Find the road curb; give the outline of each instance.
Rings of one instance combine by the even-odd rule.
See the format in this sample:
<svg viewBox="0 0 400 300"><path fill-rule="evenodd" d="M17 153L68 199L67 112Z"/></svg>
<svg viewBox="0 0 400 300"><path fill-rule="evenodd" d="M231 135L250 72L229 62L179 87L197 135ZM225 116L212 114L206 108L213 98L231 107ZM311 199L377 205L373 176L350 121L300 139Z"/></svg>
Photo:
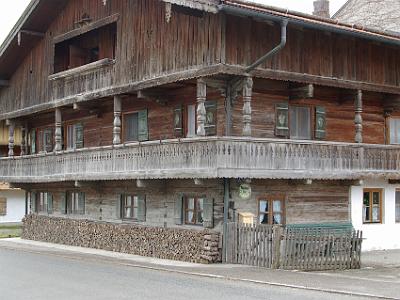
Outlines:
<svg viewBox="0 0 400 300"><path fill-rule="evenodd" d="M94 254L65 249L66 250L60 250L60 253L49 253L49 252L32 249L27 249L14 247L7 245L1 245L0 248L11 250L19 250L25 252L43 255L48 255L70 259L75 260L87 260L87 257L91 257L92 262L100 257L110 258L108 260L104 260L105 263L112 263L117 265L135 268L173 273L200 277L226 280L230 281L251 283L261 285L273 286L294 289L319 292L341 295L361 297L375 299L396 300L400 300L400 298L364 293L341 290L311 287L300 285L288 284L270 281L266 281L244 278L198 272L180 270L178 269L155 266L151 266L128 262L122 258L120 258L99 254ZM61 251L65 251L71 254L79 254L86 257L84 258L80 257L76 257L68 255L62 254Z"/></svg>

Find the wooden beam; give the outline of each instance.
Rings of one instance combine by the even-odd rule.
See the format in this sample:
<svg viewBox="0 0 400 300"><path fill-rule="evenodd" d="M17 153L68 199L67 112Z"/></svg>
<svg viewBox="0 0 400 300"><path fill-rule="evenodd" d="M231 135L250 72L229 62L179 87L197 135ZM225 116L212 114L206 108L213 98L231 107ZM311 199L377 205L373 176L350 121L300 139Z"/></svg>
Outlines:
<svg viewBox="0 0 400 300"><path fill-rule="evenodd" d="M134 93L140 90L186 80L189 78L195 78L205 76L212 76L220 74L225 74L242 76L245 68L237 66L229 65L217 64L197 69L186 70L139 81L101 89L88 92L78 95L72 95L62 98L56 99L52 99L48 102L6 113L0 113L0 120L4 120L10 118L16 118L51 109L60 106L71 105L76 102L83 102L99 98L112 97L116 95ZM312 83L317 85L357 90L370 91L400 95L400 87L396 86L381 85L326 77L284 71L270 70L260 70L258 69L253 71L254 78L258 77L268 79L281 80L308 83Z"/></svg>
<svg viewBox="0 0 400 300"><path fill-rule="evenodd" d="M18 46L21 46L22 42L22 36L23 34L28 35L34 36L42 38L46 35L45 34L41 32L32 31L28 30L20 30L17 35L17 40Z"/></svg>
<svg viewBox="0 0 400 300"><path fill-rule="evenodd" d="M41 32L34 31L28 30L20 30L19 32L22 34L30 35L40 37L44 37L45 35L45 33Z"/></svg>
<svg viewBox="0 0 400 300"><path fill-rule="evenodd" d="M381 93L400 94L400 86L370 83L362 81L355 81L332 77L321 76L287 71L268 69L257 69L252 72L253 78L263 78L268 79L289 81L301 83L308 83L317 85L341 88L345 89L369 91L377 92ZM238 75L243 75L245 71L245 67L233 65L224 65L223 72L227 74Z"/></svg>
<svg viewBox="0 0 400 300"><path fill-rule="evenodd" d="M155 102L161 105L166 105L166 104L169 100L169 98L166 93L165 91L156 90L150 91L152 90L139 90L137 93L137 98L140 99L144 99L146 100Z"/></svg>
<svg viewBox="0 0 400 300"><path fill-rule="evenodd" d="M399 111L400 109L400 95L386 95L384 96L383 105L385 112L387 112L391 113L395 111Z"/></svg>
<svg viewBox="0 0 400 300"><path fill-rule="evenodd" d="M204 180L199 178L195 178L194 180L194 184L198 186L200 186L204 185Z"/></svg>
<svg viewBox="0 0 400 300"><path fill-rule="evenodd" d="M120 16L119 14L115 14L110 16L109 16L100 20L92 22L89 24L82 27L54 37L53 42L55 44L68 40L81 35L88 32L99 28L113 23L117 22Z"/></svg>
<svg viewBox="0 0 400 300"><path fill-rule="evenodd" d="M145 188L149 185L147 185L147 181L141 179L137 179L136 182L136 186L139 188Z"/></svg>
<svg viewBox="0 0 400 300"><path fill-rule="evenodd" d="M308 84L298 87L294 87L290 89L290 98L291 100L300 99L309 99L314 98L314 85L312 84Z"/></svg>

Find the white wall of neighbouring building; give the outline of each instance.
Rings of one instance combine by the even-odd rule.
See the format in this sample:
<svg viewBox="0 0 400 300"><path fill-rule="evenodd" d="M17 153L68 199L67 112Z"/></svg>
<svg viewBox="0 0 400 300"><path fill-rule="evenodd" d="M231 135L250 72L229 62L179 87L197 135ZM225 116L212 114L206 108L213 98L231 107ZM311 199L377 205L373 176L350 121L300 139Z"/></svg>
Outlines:
<svg viewBox="0 0 400 300"><path fill-rule="evenodd" d="M400 184L390 184L386 181L374 181L366 181L360 186L352 186L350 191L351 211L352 224L356 230L362 230L364 239L362 247L363 251L393 249L400 249L400 223L396 223L395 218L395 200L396 190L400 190ZM382 200L382 224L363 224L363 191L370 188L383 189Z"/></svg>
<svg viewBox="0 0 400 300"><path fill-rule="evenodd" d="M9 190L0 190L0 197L7 199L7 214L4 216L0 216L0 223L15 223L20 222L25 215L25 191L18 189L11 189Z"/></svg>

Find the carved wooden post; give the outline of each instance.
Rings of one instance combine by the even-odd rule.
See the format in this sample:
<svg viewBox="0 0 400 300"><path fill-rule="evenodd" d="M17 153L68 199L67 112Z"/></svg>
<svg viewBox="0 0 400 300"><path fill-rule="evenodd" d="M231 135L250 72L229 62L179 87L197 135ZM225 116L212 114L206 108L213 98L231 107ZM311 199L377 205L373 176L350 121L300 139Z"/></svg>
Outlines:
<svg viewBox="0 0 400 300"><path fill-rule="evenodd" d="M197 135L200 136L204 136L206 135L205 131L206 113L205 105L207 90L206 82L203 78L199 78L197 81Z"/></svg>
<svg viewBox="0 0 400 300"><path fill-rule="evenodd" d="M62 117L61 108L56 108L55 113L55 144L54 151L57 152L62 151Z"/></svg>
<svg viewBox="0 0 400 300"><path fill-rule="evenodd" d="M27 154L26 143L26 135L27 129L25 125L22 125L21 128L21 150L20 155L23 156Z"/></svg>
<svg viewBox="0 0 400 300"><path fill-rule="evenodd" d="M357 143L361 143L363 142L363 138L362 134L363 132L363 128L362 121L363 123L362 116L362 110L363 112L362 105L362 99L363 93L362 95L362 90L358 90L357 92L357 96L355 102L355 118L354 123L355 121L355 142Z"/></svg>
<svg viewBox="0 0 400 300"><path fill-rule="evenodd" d="M114 99L114 117L113 140L113 144L116 145L120 144L121 142L121 120L122 104L121 97L119 96L115 96Z"/></svg>
<svg viewBox="0 0 400 300"><path fill-rule="evenodd" d="M251 116L252 110L251 105L252 93L253 85L253 81L251 77L247 76L244 80L243 89L243 103L244 101L243 110L243 130L242 135L245 136L251 136L252 131L251 126Z"/></svg>
<svg viewBox="0 0 400 300"><path fill-rule="evenodd" d="M13 157L14 155L14 143L15 139L14 135L15 131L15 122L12 120L7 120L7 124L9 127L9 142L8 149L9 147L8 155L9 157Z"/></svg>

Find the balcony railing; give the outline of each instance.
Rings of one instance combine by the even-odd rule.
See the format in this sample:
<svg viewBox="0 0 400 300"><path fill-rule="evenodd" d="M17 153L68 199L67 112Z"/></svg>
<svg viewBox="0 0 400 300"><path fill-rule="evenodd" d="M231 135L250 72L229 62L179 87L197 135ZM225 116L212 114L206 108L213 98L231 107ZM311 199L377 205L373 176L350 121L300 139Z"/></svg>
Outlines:
<svg viewBox="0 0 400 300"><path fill-rule="evenodd" d="M225 178L318 179L357 179L377 176L392 179L400 178L400 147L394 146L303 141L225 137L212 137L175 140L153 141L148 142L79 150L0 159L0 181L19 183L40 182L52 182L82 180L159 179L166 178Z"/></svg>

